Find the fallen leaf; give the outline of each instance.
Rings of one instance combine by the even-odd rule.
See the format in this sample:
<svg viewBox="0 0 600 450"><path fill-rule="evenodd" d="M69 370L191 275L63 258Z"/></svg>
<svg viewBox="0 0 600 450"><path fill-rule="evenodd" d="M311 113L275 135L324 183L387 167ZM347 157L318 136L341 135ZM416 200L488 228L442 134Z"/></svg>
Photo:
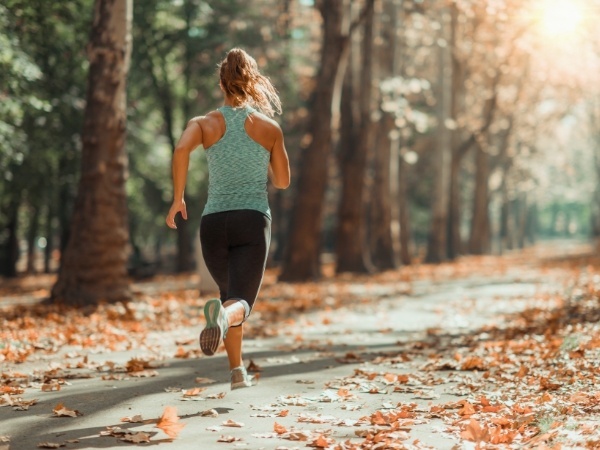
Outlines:
<svg viewBox="0 0 600 450"><path fill-rule="evenodd" d="M229 443L242 440L243 439L239 437L227 436L222 436L222 435L218 438L217 442L224 442Z"/></svg>
<svg viewBox="0 0 600 450"><path fill-rule="evenodd" d="M244 427L244 423L238 422L236 422L230 419L227 420L222 423L223 426L232 427Z"/></svg>
<svg viewBox="0 0 600 450"><path fill-rule="evenodd" d="M65 407L62 403L60 403L54 407L53 412L53 416L58 417L75 417L83 415L82 413L77 410L73 410Z"/></svg>
<svg viewBox="0 0 600 450"><path fill-rule="evenodd" d="M218 417L219 414L218 413L215 409L210 409L208 410L202 411L200 414L200 416L205 417Z"/></svg>
<svg viewBox="0 0 600 450"><path fill-rule="evenodd" d="M38 443L37 446L39 448L47 448L54 449L62 447L66 446L65 445L64 443L56 443L48 442L44 442L42 443Z"/></svg>
<svg viewBox="0 0 600 450"><path fill-rule="evenodd" d="M120 419L121 422L137 423L141 423L144 421L143 420L142 416L138 414L138 415L131 416L125 417Z"/></svg>
<svg viewBox="0 0 600 450"><path fill-rule="evenodd" d="M195 379L195 383L202 384L209 384L214 383L217 381L209 378L199 377L198 377Z"/></svg>
<svg viewBox="0 0 600 450"><path fill-rule="evenodd" d="M207 389L205 388L193 388L184 392L183 395L185 397L190 397L197 396L205 390Z"/></svg>
<svg viewBox="0 0 600 450"><path fill-rule="evenodd" d="M217 393L208 395L206 398L211 399L221 399L225 397L226 396L226 392L220 392L222 393Z"/></svg>
<svg viewBox="0 0 600 450"><path fill-rule="evenodd" d="M479 442L487 442L490 436L487 427L482 428L478 421L471 419L469 423L461 433L461 438L478 443Z"/></svg>
<svg viewBox="0 0 600 450"><path fill-rule="evenodd" d="M250 361L246 369L247 369L248 372L258 372L262 371L262 368L256 364L253 360L250 360Z"/></svg>
<svg viewBox="0 0 600 450"><path fill-rule="evenodd" d="M281 435L282 434L287 433L287 429L282 425L281 425L276 422L274 424L274 430L277 434Z"/></svg>
<svg viewBox="0 0 600 450"><path fill-rule="evenodd" d="M60 391L61 387L59 383L53 383L49 384L42 384L41 389L44 392L56 391Z"/></svg>
<svg viewBox="0 0 600 450"><path fill-rule="evenodd" d="M119 439L123 441L135 443L149 443L150 441L150 436L148 433L140 432L135 432L137 433L127 434Z"/></svg>
<svg viewBox="0 0 600 450"><path fill-rule="evenodd" d="M162 415L155 426L160 429L172 439L176 438L180 431L185 427L185 423L179 423L179 417L177 416L176 407L167 406L164 411Z"/></svg>

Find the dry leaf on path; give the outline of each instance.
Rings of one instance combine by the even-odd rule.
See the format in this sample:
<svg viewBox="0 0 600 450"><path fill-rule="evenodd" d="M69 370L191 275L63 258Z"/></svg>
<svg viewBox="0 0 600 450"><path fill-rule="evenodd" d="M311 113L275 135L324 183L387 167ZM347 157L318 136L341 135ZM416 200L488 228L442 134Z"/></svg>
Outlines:
<svg viewBox="0 0 600 450"><path fill-rule="evenodd" d="M253 360L250 360L248 367L246 368L248 372L258 372L262 371L262 368L256 364Z"/></svg>
<svg viewBox="0 0 600 450"><path fill-rule="evenodd" d="M183 394L183 397L190 397L199 396L202 392L206 390L206 388L194 388L186 390Z"/></svg>
<svg viewBox="0 0 600 450"><path fill-rule="evenodd" d="M42 443L38 443L37 446L39 448L47 448L54 449L66 446L64 443L56 443L48 442L44 442Z"/></svg>
<svg viewBox="0 0 600 450"><path fill-rule="evenodd" d="M198 377L195 379L195 383L200 384L208 384L215 383L216 381L216 380L208 378L202 377Z"/></svg>
<svg viewBox="0 0 600 450"><path fill-rule="evenodd" d="M237 441L242 441L242 438L238 437L228 436L220 436L217 442L222 442L231 443Z"/></svg>
<svg viewBox="0 0 600 450"><path fill-rule="evenodd" d="M65 407L62 403L60 403L54 407L53 412L53 416L58 417L75 417L83 415L82 413L77 410L73 410Z"/></svg>
<svg viewBox="0 0 600 450"><path fill-rule="evenodd" d="M469 423L466 427L461 433L461 438L466 439L470 441L477 442L487 442L489 439L489 432L487 427L482 428L478 421L471 419Z"/></svg>
<svg viewBox="0 0 600 450"><path fill-rule="evenodd" d="M129 372L129 376L134 377L139 377L137 378L144 377L154 377L159 375L159 373L155 370L141 370L143 371L139 371Z"/></svg>
<svg viewBox="0 0 600 450"><path fill-rule="evenodd" d="M119 439L122 441L130 442L135 443L149 443L150 441L150 436L148 433L140 432L139 432L131 434L127 434L121 438Z"/></svg>
<svg viewBox="0 0 600 450"><path fill-rule="evenodd" d="M211 394L206 397L206 398L211 399L221 399L225 397L226 396L226 392L221 392L219 393Z"/></svg>
<svg viewBox="0 0 600 450"><path fill-rule="evenodd" d="M121 422L138 423L142 423L143 421L142 415L141 415L137 414L139 415L129 416L125 417L120 419Z"/></svg>
<svg viewBox="0 0 600 450"><path fill-rule="evenodd" d="M201 417L218 417L219 414L218 413L215 409L211 409L203 411L200 414Z"/></svg>
<svg viewBox="0 0 600 450"><path fill-rule="evenodd" d="M281 425L276 422L274 424L274 430L277 434L281 435L282 434L287 433L287 428L286 430L285 426Z"/></svg>
<svg viewBox="0 0 600 450"><path fill-rule="evenodd" d="M245 426L245 424L240 422L236 422L230 419L227 420L222 423L223 426L232 427L238 427L240 428Z"/></svg>
<svg viewBox="0 0 600 450"><path fill-rule="evenodd" d="M179 423L179 417L177 416L176 407L167 406L164 411L162 416L158 421L156 427L159 428L172 439L176 438L180 431L185 427L185 423Z"/></svg>

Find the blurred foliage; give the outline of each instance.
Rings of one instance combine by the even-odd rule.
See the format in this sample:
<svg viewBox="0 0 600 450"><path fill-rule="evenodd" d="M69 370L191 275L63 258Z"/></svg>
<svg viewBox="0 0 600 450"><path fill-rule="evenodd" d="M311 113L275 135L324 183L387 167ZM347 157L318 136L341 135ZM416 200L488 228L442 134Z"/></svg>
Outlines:
<svg viewBox="0 0 600 450"><path fill-rule="evenodd" d="M598 189L600 175L592 151L599 127L581 103L599 97L599 36L589 37L581 26L579 42L545 36L536 18L536 2L501 1L459 2L453 56L463 79L456 116L438 125L436 111L439 94L437 48L446 45L437 2L397 2L401 21L397 35L401 56L396 76L378 80L381 111L394 117L403 158L408 164L408 191L414 242L424 243L429 225L435 136L441 125L453 129L462 140L480 132L486 101L497 94L494 120L479 143L493 161L489 183L494 208L503 188L510 203L526 196L530 205L538 204L541 233L557 234L556 216L569 216L577 233L590 232L591 198ZM281 93L285 114L277 119L283 126L294 173L302 162L299 150L311 137L306 125L321 43L321 23L312 1L286 0L142 0L134 2L132 59L128 82L129 217L132 243L138 257L153 260L174 252L175 236L163 224L171 199L170 161L173 148L188 120L218 107L222 100L217 77L217 64L234 45L248 49ZM29 229L46 238L50 246L58 249L66 242L79 171L83 112L85 105L87 70L86 49L94 0L51 2L44 0L5 0L0 7L0 263L4 268L12 238L26 239ZM207 169L201 152L193 153L186 192L192 232L196 232L207 190ZM465 207L462 225L468 224L476 170L472 157L461 166L461 193ZM327 197L325 241L332 245L338 184L332 183ZM277 193L277 206L288 212L294 192ZM282 212L280 225L288 219Z"/></svg>

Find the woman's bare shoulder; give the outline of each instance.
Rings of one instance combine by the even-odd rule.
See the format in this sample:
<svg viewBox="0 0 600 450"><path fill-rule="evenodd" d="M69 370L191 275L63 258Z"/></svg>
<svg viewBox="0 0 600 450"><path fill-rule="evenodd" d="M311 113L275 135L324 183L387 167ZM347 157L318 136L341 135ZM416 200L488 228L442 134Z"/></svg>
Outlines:
<svg viewBox="0 0 600 450"><path fill-rule="evenodd" d="M276 135L281 133L281 128L279 124L273 119L258 111L254 111L252 115L253 120L252 122L259 128L264 132L271 134L275 134Z"/></svg>

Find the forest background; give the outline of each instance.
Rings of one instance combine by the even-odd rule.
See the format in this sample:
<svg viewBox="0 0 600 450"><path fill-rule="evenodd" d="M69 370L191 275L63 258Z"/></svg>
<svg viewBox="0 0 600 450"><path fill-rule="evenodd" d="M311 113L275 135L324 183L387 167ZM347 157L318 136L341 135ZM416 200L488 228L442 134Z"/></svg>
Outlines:
<svg viewBox="0 0 600 450"><path fill-rule="evenodd" d="M104 172L122 183L126 207L99 214L100 209L79 208L81 216L122 239L102 242L96 253L72 250L68 270L77 271L82 284L62 283L52 296L74 304L127 296L127 282L115 282L115 278L195 270L198 226L209 183L203 150L193 153L186 194L190 220L178 222L177 233L163 223L172 199L170 162L180 134L190 117L202 115L222 104L215 67L231 47L241 46L251 54L281 93L285 113L277 118L284 131L292 168L292 186L286 191L269 190L274 219L270 266L279 266L280 280L299 281L319 278L324 262L334 262L336 273L374 273L417 261L442 262L467 254L498 254L548 238L592 238L600 235L600 33L596 27L600 6L596 0L562 2L551 0L363 0L359 1L329 0L191 0L97 1L105 6L95 11L93 0L61 2L7 0L0 7L0 274L11 278L23 272L56 272L71 240L86 228L85 220L74 218L76 200L103 201L97 190L85 189L90 171L89 127L108 119L105 112L91 114L85 91L103 73L87 59L95 51L93 17L116 17L118 4L131 6L121 23L124 42L131 43L130 63L124 57L119 73L127 74L126 133L123 155L112 161L106 146ZM107 191L109 198L120 197L118 181ZM111 283L112 292L96 288L101 279ZM121 255L117 264L105 255Z"/></svg>

